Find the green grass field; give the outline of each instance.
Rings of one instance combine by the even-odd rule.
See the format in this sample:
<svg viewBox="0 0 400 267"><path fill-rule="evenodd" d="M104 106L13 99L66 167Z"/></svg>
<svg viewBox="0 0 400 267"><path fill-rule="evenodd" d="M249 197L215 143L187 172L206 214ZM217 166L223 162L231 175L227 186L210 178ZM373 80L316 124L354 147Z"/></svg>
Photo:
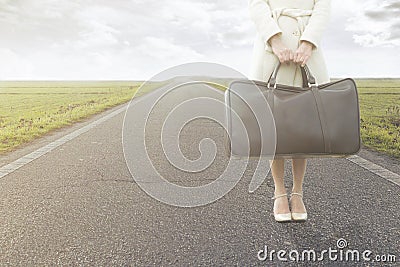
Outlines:
<svg viewBox="0 0 400 267"><path fill-rule="evenodd" d="M61 128L117 105L129 101L142 83L140 82L26 82L0 82L0 154L13 150L53 130ZM364 145L391 155L400 158L400 79L356 79L359 93L361 120L361 134ZM137 95L143 94L157 87L158 86L146 86L146 90L140 90Z"/></svg>
<svg viewBox="0 0 400 267"><path fill-rule="evenodd" d="M379 151L384 152L400 159L400 79L372 79L370 80L355 80L359 89L359 95L361 122L361 135L364 145Z"/></svg>
<svg viewBox="0 0 400 267"><path fill-rule="evenodd" d="M0 82L0 153L8 152L53 130L66 126L112 107L130 100L140 85L140 82L22 82Z"/></svg>

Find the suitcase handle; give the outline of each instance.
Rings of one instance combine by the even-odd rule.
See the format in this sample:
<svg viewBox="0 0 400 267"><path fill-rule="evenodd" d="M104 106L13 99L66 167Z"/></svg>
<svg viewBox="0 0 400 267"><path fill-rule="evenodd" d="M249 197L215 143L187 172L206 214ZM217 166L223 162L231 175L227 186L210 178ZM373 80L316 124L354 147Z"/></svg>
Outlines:
<svg viewBox="0 0 400 267"><path fill-rule="evenodd" d="M307 65L303 66L305 67L300 66L302 74L303 82L303 87L307 87L311 88L313 86L317 86L317 84L315 78L311 73ZM275 67L273 72L271 74L267 84L268 84L268 88L272 88L270 87L276 88L276 79L278 71L280 67L281 63L280 64L279 60ZM307 80L307 84L306 85L305 80Z"/></svg>

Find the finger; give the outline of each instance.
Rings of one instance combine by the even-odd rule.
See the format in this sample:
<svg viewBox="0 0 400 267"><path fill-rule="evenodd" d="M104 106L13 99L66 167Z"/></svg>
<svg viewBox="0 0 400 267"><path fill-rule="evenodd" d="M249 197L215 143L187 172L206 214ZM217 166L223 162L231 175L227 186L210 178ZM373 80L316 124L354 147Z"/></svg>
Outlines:
<svg viewBox="0 0 400 267"><path fill-rule="evenodd" d="M285 49L285 53L284 51L285 57L285 62L288 62L290 59L290 55L289 57L290 50L286 48Z"/></svg>
<svg viewBox="0 0 400 267"><path fill-rule="evenodd" d="M305 57L303 61L301 66L304 67L308 61L309 57L308 55L306 56Z"/></svg>
<svg viewBox="0 0 400 267"><path fill-rule="evenodd" d="M295 63L297 64L299 61L300 55L297 54L295 58Z"/></svg>
<svg viewBox="0 0 400 267"><path fill-rule="evenodd" d="M292 50L291 51L290 49L289 54L290 61L294 61L294 54Z"/></svg>
<svg viewBox="0 0 400 267"><path fill-rule="evenodd" d="M288 62L290 61L290 51L291 50L287 49L285 51L285 61Z"/></svg>
<svg viewBox="0 0 400 267"><path fill-rule="evenodd" d="M296 63L298 52L299 51L295 51L293 55L293 62Z"/></svg>
<svg viewBox="0 0 400 267"><path fill-rule="evenodd" d="M286 56L286 50L283 50L281 54L282 59L282 63L285 63L287 61Z"/></svg>
<svg viewBox="0 0 400 267"><path fill-rule="evenodd" d="M295 63L299 63L300 62L301 54L302 53L297 52L296 55L295 59Z"/></svg>
<svg viewBox="0 0 400 267"><path fill-rule="evenodd" d="M284 50L282 50L279 55L280 55L281 63L283 63L287 60L285 60L285 55Z"/></svg>
<svg viewBox="0 0 400 267"><path fill-rule="evenodd" d="M304 60L304 56L302 56L299 58L299 62L297 63L301 64L302 64L302 63Z"/></svg>
<svg viewBox="0 0 400 267"><path fill-rule="evenodd" d="M299 62L298 62L300 65L303 61L306 55L307 54L303 51L302 50L299 54Z"/></svg>
<svg viewBox="0 0 400 267"><path fill-rule="evenodd" d="M301 53L299 57L298 62L300 65L302 63L305 57L305 54L303 53Z"/></svg>
<svg viewBox="0 0 400 267"><path fill-rule="evenodd" d="M289 65L290 57L290 49L287 49L285 54L286 58L286 61Z"/></svg>

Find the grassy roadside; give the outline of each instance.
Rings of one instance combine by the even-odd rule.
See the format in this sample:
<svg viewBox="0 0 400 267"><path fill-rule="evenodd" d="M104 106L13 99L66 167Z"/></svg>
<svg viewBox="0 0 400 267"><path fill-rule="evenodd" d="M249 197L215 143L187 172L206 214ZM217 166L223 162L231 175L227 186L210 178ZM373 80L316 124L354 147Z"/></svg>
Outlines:
<svg viewBox="0 0 400 267"><path fill-rule="evenodd" d="M24 82L0 82L0 154L6 152L16 149L21 145L37 138L53 130L66 126L117 105L129 101L140 86L141 82Z"/></svg>
<svg viewBox="0 0 400 267"><path fill-rule="evenodd" d="M400 158L400 79L360 79L356 81L359 91L359 95L361 122L361 137L364 145L375 150L383 152L395 157Z"/></svg>

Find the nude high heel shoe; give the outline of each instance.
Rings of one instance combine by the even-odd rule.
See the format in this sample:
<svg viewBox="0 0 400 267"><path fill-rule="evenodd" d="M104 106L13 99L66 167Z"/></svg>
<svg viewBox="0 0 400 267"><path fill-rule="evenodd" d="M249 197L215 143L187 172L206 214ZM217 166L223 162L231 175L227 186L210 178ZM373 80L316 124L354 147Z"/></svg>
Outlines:
<svg viewBox="0 0 400 267"><path fill-rule="evenodd" d="M292 219L295 221L306 221L307 219L307 213L308 212L300 213L291 212ZM304 196L300 193L293 192L292 191L291 196L295 195L299 195L298 196L302 197Z"/></svg>
<svg viewBox="0 0 400 267"><path fill-rule="evenodd" d="M275 213L275 209L274 211L274 215L275 221L280 222L286 222L291 221L292 217L290 212L288 213ZM275 200L275 199L286 196L287 198L287 193L279 195L270 198Z"/></svg>

